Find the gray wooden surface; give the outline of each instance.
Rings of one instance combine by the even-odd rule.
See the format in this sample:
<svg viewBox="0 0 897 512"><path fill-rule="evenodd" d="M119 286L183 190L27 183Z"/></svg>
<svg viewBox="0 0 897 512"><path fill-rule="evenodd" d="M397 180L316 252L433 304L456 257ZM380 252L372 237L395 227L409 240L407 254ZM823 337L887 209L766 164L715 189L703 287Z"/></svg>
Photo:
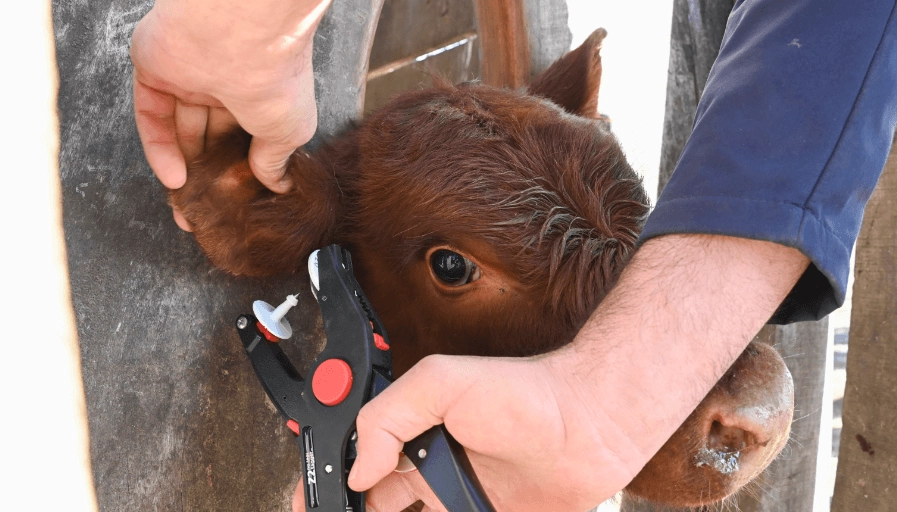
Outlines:
<svg viewBox="0 0 897 512"><path fill-rule="evenodd" d="M812 511L816 485L816 473L826 356L828 320L765 328L758 337L775 344L792 374L795 384L795 419L791 439L781 455L754 484L739 494L729 506L742 511L771 511L806 512ZM733 0L674 0L668 85L660 168L659 194L668 182L691 131L697 106L712 65L718 53ZM621 509L626 512L643 512L657 510L654 505L624 499Z"/></svg>
<svg viewBox="0 0 897 512"><path fill-rule="evenodd" d="M383 0L341 0L332 2L316 33L314 41L315 48L313 62L315 77L315 91L319 117L318 134L332 134L341 130L348 120L358 117L362 111L368 66L368 60Z"/></svg>
<svg viewBox="0 0 897 512"><path fill-rule="evenodd" d="M837 475L832 507L833 512L883 512L897 510L897 371L897 272L897 151L893 147L882 176L867 206L861 231L856 246L855 279L847 361L847 377Z"/></svg>
<svg viewBox="0 0 897 512"><path fill-rule="evenodd" d="M692 128L697 105L713 63L719 51L729 13L734 5L734 0L674 0L666 105L659 177L659 191L663 190L673 171Z"/></svg>
<svg viewBox="0 0 897 512"><path fill-rule="evenodd" d="M523 4L529 48L530 63L529 76L533 77L546 69L556 60L570 49L572 38L568 22L568 10L566 0L524 0Z"/></svg>
<svg viewBox="0 0 897 512"><path fill-rule="evenodd" d="M300 307L290 318L300 334L293 348L295 361L306 365L322 339L317 315L305 276L265 282L233 278L211 268L190 235L176 229L162 189L145 162L133 120L128 46L134 25L150 7L150 2L135 0L96 0L89 2L54 1L53 9L60 83L59 107L61 126L60 166L65 234L70 268L72 296L79 332L91 438L91 458L101 511L287 511L299 474L299 451L257 382L231 324L257 297L278 303L289 292L302 291ZM321 107L319 132L331 133L359 112L367 55L380 0L335 2L315 38L316 89Z"/></svg>

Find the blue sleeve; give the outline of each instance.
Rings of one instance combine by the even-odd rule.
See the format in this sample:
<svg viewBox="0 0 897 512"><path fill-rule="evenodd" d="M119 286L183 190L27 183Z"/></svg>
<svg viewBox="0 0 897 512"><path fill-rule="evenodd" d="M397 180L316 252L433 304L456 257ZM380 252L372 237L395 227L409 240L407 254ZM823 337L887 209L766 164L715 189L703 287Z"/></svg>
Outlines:
<svg viewBox="0 0 897 512"><path fill-rule="evenodd" d="M797 248L813 262L770 322L783 323L821 318L844 303L850 255L860 227L864 209L882 171L893 139L897 107L897 26L894 0L869 0L859 3L842 0L744 0L737 2L729 19L720 53L712 69L697 110L694 128L671 178L646 224L639 243L660 235L678 233L718 234L770 241Z"/></svg>

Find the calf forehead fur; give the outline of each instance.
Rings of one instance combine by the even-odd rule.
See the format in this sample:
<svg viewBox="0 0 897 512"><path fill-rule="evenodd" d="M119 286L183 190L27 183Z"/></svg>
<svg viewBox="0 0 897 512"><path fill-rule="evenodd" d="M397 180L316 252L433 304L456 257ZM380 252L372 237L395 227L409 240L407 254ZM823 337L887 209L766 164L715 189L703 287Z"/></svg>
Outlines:
<svg viewBox="0 0 897 512"><path fill-rule="evenodd" d="M542 289L547 302L567 313L568 321L579 322L598 302L632 252L647 211L648 200L639 178L628 164L618 143L601 121L571 115L549 101L517 91L501 90L469 83L454 87L444 83L433 89L404 94L365 122L359 137L358 204L348 210L355 229L392 241L395 262L402 267L436 244L472 240L486 242L503 260L503 264L523 285Z"/></svg>

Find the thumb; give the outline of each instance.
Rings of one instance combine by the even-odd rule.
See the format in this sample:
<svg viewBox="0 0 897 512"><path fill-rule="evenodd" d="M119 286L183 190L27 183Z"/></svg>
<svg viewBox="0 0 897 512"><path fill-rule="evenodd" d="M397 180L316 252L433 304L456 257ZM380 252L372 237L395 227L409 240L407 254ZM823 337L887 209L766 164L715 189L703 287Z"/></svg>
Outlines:
<svg viewBox="0 0 897 512"><path fill-rule="evenodd" d="M413 439L433 426L442 424L450 406L470 388L472 373L463 370L464 362L475 358L444 356L427 356L404 375L361 409L356 422L358 434L358 456L349 476L348 485L357 492L369 489L395 469L404 443Z"/></svg>
<svg viewBox="0 0 897 512"><path fill-rule="evenodd" d="M287 163L290 156L298 147L301 143L297 144L291 143L277 143L254 136L250 144L249 159L249 165L256 178L267 188L277 193L284 193L290 190L293 184L291 179L286 173Z"/></svg>
<svg viewBox="0 0 897 512"><path fill-rule="evenodd" d="M239 124L253 136L249 153L249 164L252 171L263 185L275 192L283 193L289 190L292 185L289 176L285 174L288 160L293 152L312 138L317 128L317 112L314 94L313 77L310 72L298 77L296 81L273 96L263 105L256 105L251 108L230 108Z"/></svg>

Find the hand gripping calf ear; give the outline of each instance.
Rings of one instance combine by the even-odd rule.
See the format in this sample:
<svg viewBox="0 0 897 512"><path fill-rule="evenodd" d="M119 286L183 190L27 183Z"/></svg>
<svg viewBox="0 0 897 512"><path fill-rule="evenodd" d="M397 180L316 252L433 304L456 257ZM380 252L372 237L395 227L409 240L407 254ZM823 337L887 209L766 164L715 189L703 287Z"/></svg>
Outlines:
<svg viewBox="0 0 897 512"><path fill-rule="evenodd" d="M302 260L313 249L331 241L342 213L338 188L332 168L317 156L298 151L291 156L286 170L293 184L285 194L277 194L264 187L250 171L247 158L250 136L241 130L222 138L198 160L189 165L187 183L179 189L168 191L171 205L182 213L191 226L198 242L215 265L235 275L266 276L289 273L301 268Z"/></svg>

